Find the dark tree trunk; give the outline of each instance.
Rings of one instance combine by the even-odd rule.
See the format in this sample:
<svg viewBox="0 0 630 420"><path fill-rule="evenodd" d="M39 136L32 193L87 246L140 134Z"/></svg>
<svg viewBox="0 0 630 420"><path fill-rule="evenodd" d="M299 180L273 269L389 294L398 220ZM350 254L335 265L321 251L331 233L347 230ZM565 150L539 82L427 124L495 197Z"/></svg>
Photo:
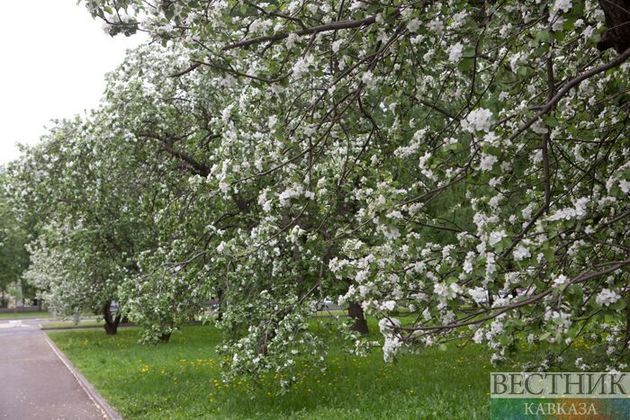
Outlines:
<svg viewBox="0 0 630 420"><path fill-rule="evenodd" d="M217 293L218 304L217 311L217 319L218 321L222 321L223 317L223 305L224 305L223 301L224 293L223 289L219 289Z"/></svg>
<svg viewBox="0 0 630 420"><path fill-rule="evenodd" d="M114 317L111 312L111 302L107 302L103 307L103 314L105 323L104 324L104 328L107 335L113 335L117 334L117 329L119 325L121 318L120 312Z"/></svg>
<svg viewBox="0 0 630 420"><path fill-rule="evenodd" d="M602 51L611 48L613 48L620 54L630 47L630 0L599 0L600 6L604 12L607 29L602 36L596 47Z"/></svg>
<svg viewBox="0 0 630 420"><path fill-rule="evenodd" d="M163 333L159 338L160 343L168 343L170 339L171 335L171 333Z"/></svg>
<svg viewBox="0 0 630 420"><path fill-rule="evenodd" d="M625 299L626 301L625 314L626 312L626 322L625 339L622 348L622 352L630 348L630 293L626 293Z"/></svg>
<svg viewBox="0 0 630 420"><path fill-rule="evenodd" d="M369 331L367 321L366 321L362 307L357 302L350 302L348 309L348 313L349 317L353 319L352 330L358 332L362 334L368 334Z"/></svg>

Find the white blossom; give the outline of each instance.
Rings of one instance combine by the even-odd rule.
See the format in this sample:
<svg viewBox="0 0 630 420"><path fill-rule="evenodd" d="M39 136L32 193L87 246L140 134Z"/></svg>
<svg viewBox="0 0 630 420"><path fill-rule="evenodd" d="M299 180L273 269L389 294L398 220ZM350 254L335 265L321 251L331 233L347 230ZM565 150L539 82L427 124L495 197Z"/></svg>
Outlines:
<svg viewBox="0 0 630 420"><path fill-rule="evenodd" d="M463 46L462 44L458 42L458 43L451 46L448 50L448 55L449 55L448 59L451 63L455 63L459 62L462 56L463 50Z"/></svg>
<svg viewBox="0 0 630 420"><path fill-rule="evenodd" d="M478 109L471 111L466 118L462 123L462 128L466 131L473 133L478 131L489 132L491 129L493 122L493 116L491 111L487 109L483 108L478 108Z"/></svg>
<svg viewBox="0 0 630 420"><path fill-rule="evenodd" d="M521 244L520 244L514 248L513 252L513 256L516 261L520 261L526 258L532 257L531 256L531 254L528 248Z"/></svg>
<svg viewBox="0 0 630 420"><path fill-rule="evenodd" d="M555 0L555 1L552 7L552 10L556 12L558 11L562 11L566 13L572 8L572 0Z"/></svg>
<svg viewBox="0 0 630 420"><path fill-rule="evenodd" d="M490 233L489 239L489 243L491 246L495 245L501 241L501 240L507 236L507 235L504 229L499 231L494 231Z"/></svg>
<svg viewBox="0 0 630 420"><path fill-rule="evenodd" d="M609 289L605 288L596 296L596 301L598 305L605 306L609 306L617 302L621 297L621 296L614 291Z"/></svg>
<svg viewBox="0 0 630 420"><path fill-rule="evenodd" d="M476 303L481 304L486 303L488 298L488 294L486 290L480 287L474 287L476 288L468 289L468 292L473 299Z"/></svg>
<svg viewBox="0 0 630 420"><path fill-rule="evenodd" d="M568 281L569 280L567 276L563 275L559 275L553 280L554 286L559 287L561 287L565 285Z"/></svg>
<svg viewBox="0 0 630 420"><path fill-rule="evenodd" d="M493 165L498 161L497 157L491 154L483 153L485 154L482 154L479 166L480 170L484 171L488 171L492 170Z"/></svg>
<svg viewBox="0 0 630 420"><path fill-rule="evenodd" d="M419 19L418 19L415 18L408 22L407 27L408 30L413 33L417 32L419 28L421 23Z"/></svg>

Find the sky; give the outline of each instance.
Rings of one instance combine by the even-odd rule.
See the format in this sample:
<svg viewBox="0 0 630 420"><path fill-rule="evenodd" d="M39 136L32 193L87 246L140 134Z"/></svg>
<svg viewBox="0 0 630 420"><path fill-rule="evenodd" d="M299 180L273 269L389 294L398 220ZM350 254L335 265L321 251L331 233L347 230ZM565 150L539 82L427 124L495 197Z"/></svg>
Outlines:
<svg viewBox="0 0 630 420"><path fill-rule="evenodd" d="M56 118L68 118L97 106L104 88L104 75L122 62L126 49L136 46L145 39L138 36L129 37L119 36L112 38L103 31L100 22L93 19L82 5L77 5L77 0L0 0L3 18L0 27L0 166L19 156L17 143L33 144L39 140L50 120Z"/></svg>

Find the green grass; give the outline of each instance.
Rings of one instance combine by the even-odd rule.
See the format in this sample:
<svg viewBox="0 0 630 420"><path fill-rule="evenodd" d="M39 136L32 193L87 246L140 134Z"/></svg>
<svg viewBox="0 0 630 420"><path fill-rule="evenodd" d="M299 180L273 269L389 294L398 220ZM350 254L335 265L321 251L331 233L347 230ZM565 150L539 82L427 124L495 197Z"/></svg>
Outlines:
<svg viewBox="0 0 630 420"><path fill-rule="evenodd" d="M220 338L220 333L211 326L191 326L174 335L168 345L148 346L137 344L138 329L121 330L117 336L109 337L99 330L50 332L50 337L115 408L126 418L161 419L165 418L252 419L346 419L487 418L489 407L488 389L490 368L487 355L481 347L471 346L461 349L450 347L445 350L431 349L419 354L405 354L394 364L384 365L380 350L365 358L351 357L339 349L331 351L326 372L306 367L299 376L297 383L288 393L279 394L274 377L263 379L267 386L253 386L243 381L225 384L220 381L219 359L214 349Z"/></svg>
<svg viewBox="0 0 630 420"><path fill-rule="evenodd" d="M39 312L22 312L0 313L0 320L18 320L29 319L46 318L50 318L53 316L48 312L43 311Z"/></svg>
<svg viewBox="0 0 630 420"><path fill-rule="evenodd" d="M347 310L343 310L333 309L331 310L323 310L317 311L316 316L319 317L327 317L342 316L342 317L347 315Z"/></svg>
<svg viewBox="0 0 630 420"><path fill-rule="evenodd" d="M68 328L79 327L83 328L88 327L99 328L97 327L103 328L103 320L86 319L88 320L82 320L77 323L71 320L60 321L56 322L47 322L42 324L42 330L64 328Z"/></svg>

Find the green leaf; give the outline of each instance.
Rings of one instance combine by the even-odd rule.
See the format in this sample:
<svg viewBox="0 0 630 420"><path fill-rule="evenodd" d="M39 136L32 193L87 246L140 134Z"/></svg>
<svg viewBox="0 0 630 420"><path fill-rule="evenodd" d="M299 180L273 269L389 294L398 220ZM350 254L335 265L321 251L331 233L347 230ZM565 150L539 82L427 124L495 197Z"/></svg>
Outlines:
<svg viewBox="0 0 630 420"><path fill-rule="evenodd" d="M543 30L536 32L536 33L534 38L538 41L542 43L543 42L549 42L551 39L551 34L549 31Z"/></svg>

